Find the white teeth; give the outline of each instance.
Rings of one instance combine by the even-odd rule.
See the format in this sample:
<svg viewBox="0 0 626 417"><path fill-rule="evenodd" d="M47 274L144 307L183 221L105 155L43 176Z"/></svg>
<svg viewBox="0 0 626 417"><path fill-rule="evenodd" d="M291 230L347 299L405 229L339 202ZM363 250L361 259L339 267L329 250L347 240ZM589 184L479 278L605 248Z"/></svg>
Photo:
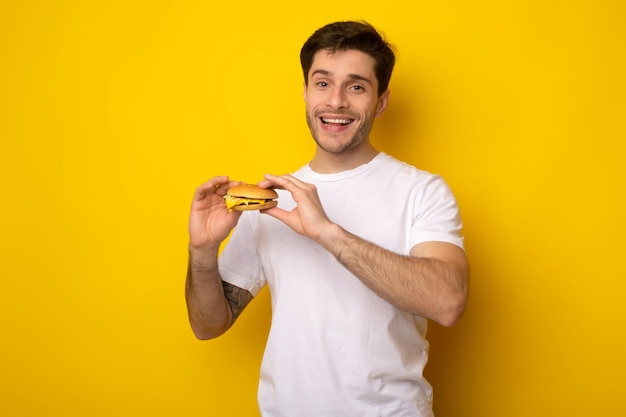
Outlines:
<svg viewBox="0 0 626 417"><path fill-rule="evenodd" d="M351 122L350 120L342 119L332 119L322 118L322 120L324 123L341 124L345 125L350 123Z"/></svg>

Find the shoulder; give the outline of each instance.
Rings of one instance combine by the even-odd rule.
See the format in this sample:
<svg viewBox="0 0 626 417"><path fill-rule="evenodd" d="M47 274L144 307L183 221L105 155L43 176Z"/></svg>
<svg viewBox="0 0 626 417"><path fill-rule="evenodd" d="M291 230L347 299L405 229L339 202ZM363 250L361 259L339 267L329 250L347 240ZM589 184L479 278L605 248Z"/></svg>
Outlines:
<svg viewBox="0 0 626 417"><path fill-rule="evenodd" d="M437 175L419 168L405 161L400 160L388 154L380 152L382 153L372 162L377 171L390 173L394 173L397 175L403 175L415 179L426 179Z"/></svg>
<svg viewBox="0 0 626 417"><path fill-rule="evenodd" d="M385 182L391 187L412 194L419 191L423 192L429 189L438 188L447 188L447 185L441 175L424 170L387 154L381 153L380 157L376 160L371 172L373 177Z"/></svg>

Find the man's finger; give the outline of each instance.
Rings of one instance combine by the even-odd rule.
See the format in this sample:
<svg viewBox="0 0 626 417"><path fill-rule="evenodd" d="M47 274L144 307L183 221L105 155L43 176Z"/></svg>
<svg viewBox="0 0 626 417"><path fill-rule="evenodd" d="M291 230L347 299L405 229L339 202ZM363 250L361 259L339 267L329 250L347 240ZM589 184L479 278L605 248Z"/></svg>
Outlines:
<svg viewBox="0 0 626 417"><path fill-rule="evenodd" d="M194 200L197 201L202 200L206 195L215 191L215 189L221 185L226 184L230 181L228 176L218 176L210 179L203 184L197 187L194 196Z"/></svg>
<svg viewBox="0 0 626 417"><path fill-rule="evenodd" d="M269 174L265 174L264 178L265 177L268 181L276 186L276 188L282 188L293 192L296 188L300 188L303 183L291 175L288 174L280 176L277 176Z"/></svg>

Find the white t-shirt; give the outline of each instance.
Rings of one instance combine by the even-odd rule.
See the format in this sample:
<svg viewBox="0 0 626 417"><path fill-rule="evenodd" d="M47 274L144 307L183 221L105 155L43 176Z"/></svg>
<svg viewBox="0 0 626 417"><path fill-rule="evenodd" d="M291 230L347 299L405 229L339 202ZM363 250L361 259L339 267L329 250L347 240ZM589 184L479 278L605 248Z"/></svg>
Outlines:
<svg viewBox="0 0 626 417"><path fill-rule="evenodd" d="M323 417L357 416L432 417L432 389L422 374L428 355L428 343L425 338L427 320L398 309L374 293L337 261L334 256L308 238L298 235L281 222L267 215L245 211L220 258L220 272L223 279L256 295L265 284L269 285L272 302L272 324L262 363L258 395L259 406L263 417ZM406 255L414 245L428 241L444 241L463 247L460 216L455 198L441 177L414 168L381 152L372 161L355 169L334 174L318 174L305 165L293 175L316 186L323 206L330 219L352 233L391 251ZM279 207L289 211L296 206L289 192L279 191Z"/></svg>

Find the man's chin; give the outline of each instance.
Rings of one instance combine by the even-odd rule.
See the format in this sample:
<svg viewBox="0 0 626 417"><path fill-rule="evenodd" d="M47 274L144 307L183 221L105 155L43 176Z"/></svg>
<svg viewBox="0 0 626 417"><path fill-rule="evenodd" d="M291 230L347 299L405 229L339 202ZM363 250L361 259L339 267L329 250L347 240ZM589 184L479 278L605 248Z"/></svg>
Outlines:
<svg viewBox="0 0 626 417"><path fill-rule="evenodd" d="M357 143L350 139L342 140L338 138L325 138L321 140L316 138L315 140L318 147L325 152L332 154L341 154L349 151L357 147Z"/></svg>

